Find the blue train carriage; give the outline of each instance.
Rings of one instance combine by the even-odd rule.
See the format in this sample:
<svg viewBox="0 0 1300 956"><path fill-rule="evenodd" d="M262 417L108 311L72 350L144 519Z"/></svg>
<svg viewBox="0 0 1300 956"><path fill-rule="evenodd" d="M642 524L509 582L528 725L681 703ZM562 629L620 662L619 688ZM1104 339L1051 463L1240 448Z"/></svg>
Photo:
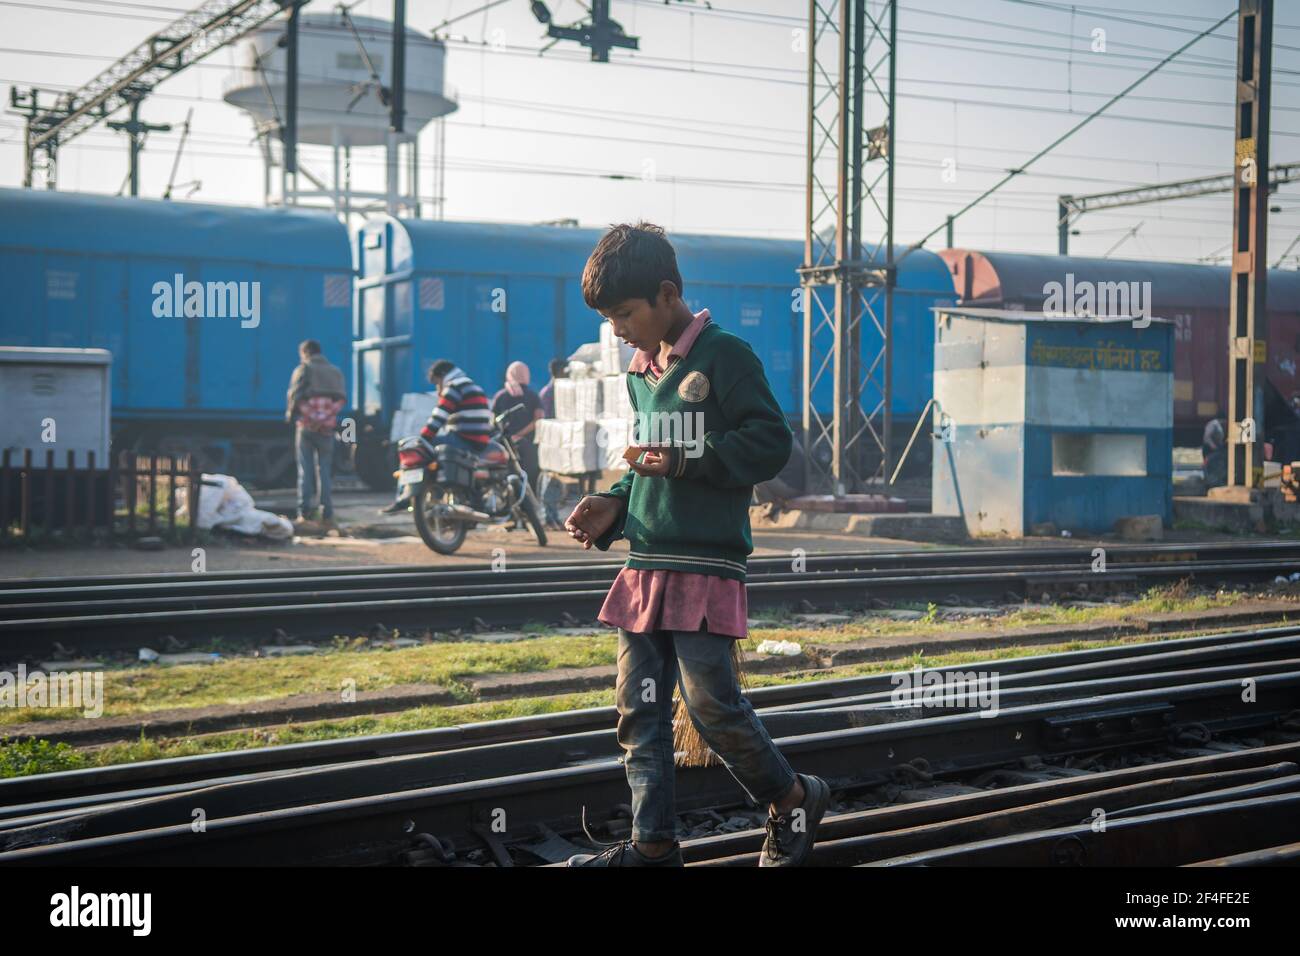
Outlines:
<svg viewBox="0 0 1300 956"><path fill-rule="evenodd" d="M301 339L319 339L326 355L348 373L353 270L347 230L331 216L310 212L256 209L18 189L0 189L0 289L0 342L7 345L105 348L112 353L113 448L118 450L199 455L204 470L231 473L246 481L266 483L290 480L294 469L290 435L284 422L285 393Z"/></svg>
<svg viewBox="0 0 1300 956"><path fill-rule="evenodd" d="M373 216L356 235L358 275L353 369L359 429L358 473L375 488L390 485L394 458L388 444L390 424L405 392L427 391L427 366L439 356L454 359L491 394L501 385L508 362L518 359L529 365L536 388L547 381L547 363L597 339L600 317L584 304L579 286L582 269L603 230L542 226L412 220ZM776 394L796 428L801 420L803 315L796 270L803 258L803 244L797 241L673 234L687 302L693 310L708 307L716 323L748 340L762 360ZM952 300L952 287L944 264L933 253L919 252L900 271L896 310L896 409L915 418L929 397L934 303ZM820 403L830 407L829 385Z"/></svg>
<svg viewBox="0 0 1300 956"><path fill-rule="evenodd" d="M1024 536L1037 525L1097 533L1111 531L1120 518L1155 515L1166 525L1172 518L1172 468L1174 388L1174 322L1156 318L1059 318L1031 312L961 307L936 310L935 396L942 413L933 449L933 513L962 516L970 534Z"/></svg>

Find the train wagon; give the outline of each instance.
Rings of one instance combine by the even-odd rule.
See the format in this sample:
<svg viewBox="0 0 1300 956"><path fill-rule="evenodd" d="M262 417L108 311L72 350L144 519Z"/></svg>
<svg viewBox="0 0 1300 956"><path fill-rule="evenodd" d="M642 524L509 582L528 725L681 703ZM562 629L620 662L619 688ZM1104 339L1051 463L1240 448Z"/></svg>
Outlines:
<svg viewBox="0 0 1300 956"><path fill-rule="evenodd" d="M353 372L359 428L358 473L373 485L392 481L388 429L403 393L427 390L426 369L439 356L453 359L490 392L501 385L507 363L517 359L527 362L540 388L550 359L569 355L582 343L597 340L600 316L585 305L579 288L582 269L603 230L564 227L414 220L377 216L369 219L356 236L358 269ZM683 279L685 300L693 310L707 307L716 323L746 339L761 358L777 398L796 426L801 418L803 319L797 269L803 259L803 244L798 241L672 234ZM895 306L895 414L913 422L931 395L934 304L952 304L952 286L942 259L924 250L908 257L899 272ZM830 381L816 395L819 407L831 405ZM874 329L864 321L864 350L871 349Z"/></svg>
<svg viewBox="0 0 1300 956"><path fill-rule="evenodd" d="M326 355L347 372L350 354L353 265L347 231L335 218L321 213L257 209L21 189L0 189L0 345L102 348L111 351L114 449L200 455L204 468L263 483L288 481L294 472L291 435L284 421L285 393L301 339L319 339Z"/></svg>
<svg viewBox="0 0 1300 956"><path fill-rule="evenodd" d="M1230 271L1211 265L975 251L968 249L947 249L939 253L948 265L959 301L966 306L1041 311L1051 296L1058 293L1062 304L1081 304L1090 293L1094 300L1122 298L1133 312L1135 304L1175 324L1174 442L1184 446L1198 446L1207 421L1227 416ZM1297 375L1297 355L1300 350L1300 271L1270 269L1267 280L1268 323L1267 376L1272 389L1266 399L1268 408L1283 411L1300 385Z"/></svg>

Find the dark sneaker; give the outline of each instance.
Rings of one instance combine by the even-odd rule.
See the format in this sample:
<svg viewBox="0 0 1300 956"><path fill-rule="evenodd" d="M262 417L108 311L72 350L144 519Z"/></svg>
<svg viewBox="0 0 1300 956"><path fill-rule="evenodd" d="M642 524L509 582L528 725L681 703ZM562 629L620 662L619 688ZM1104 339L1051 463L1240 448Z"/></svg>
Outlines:
<svg viewBox="0 0 1300 956"><path fill-rule="evenodd" d="M806 792L802 804L786 815L772 816L770 809L767 824L767 835L760 856L759 867L797 867L805 863L815 842L816 831L830 803L830 787L824 780L816 776L797 774Z"/></svg>
<svg viewBox="0 0 1300 956"><path fill-rule="evenodd" d="M409 509L412 500L408 497L395 502L387 507L379 510L379 514L384 515L394 515L399 514Z"/></svg>
<svg viewBox="0 0 1300 956"><path fill-rule="evenodd" d="M684 867L680 846L676 844L673 849L664 855L656 857L649 857L641 853L631 841L621 841L607 846L596 854L578 854L569 858L567 865L571 867L582 866L601 867Z"/></svg>

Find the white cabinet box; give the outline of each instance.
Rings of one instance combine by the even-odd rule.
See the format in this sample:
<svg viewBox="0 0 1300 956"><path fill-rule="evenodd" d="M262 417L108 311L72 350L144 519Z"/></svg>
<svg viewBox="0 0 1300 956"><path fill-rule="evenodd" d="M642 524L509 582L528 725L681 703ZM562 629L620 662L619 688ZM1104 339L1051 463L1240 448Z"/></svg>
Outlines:
<svg viewBox="0 0 1300 956"><path fill-rule="evenodd" d="M84 466L93 451L97 468L107 468L110 453L111 381L111 352L99 349L0 347L0 452L8 451L11 463L20 463L30 449L33 462L43 464L49 451L54 451L57 466L65 467L69 450L74 452L77 466Z"/></svg>

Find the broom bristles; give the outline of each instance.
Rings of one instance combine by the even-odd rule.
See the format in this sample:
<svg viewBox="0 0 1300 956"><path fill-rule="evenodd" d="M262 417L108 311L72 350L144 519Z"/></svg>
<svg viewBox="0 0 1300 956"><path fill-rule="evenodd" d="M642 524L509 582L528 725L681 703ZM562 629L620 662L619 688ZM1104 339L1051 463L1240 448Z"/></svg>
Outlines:
<svg viewBox="0 0 1300 956"><path fill-rule="evenodd" d="M676 765L682 767L701 767L722 765L722 761L709 747L700 735L695 723L690 717L681 694L680 683L674 691L673 708L674 748ZM748 687L744 671L744 654L739 640L733 640L732 645L732 661L734 673L743 693Z"/></svg>

